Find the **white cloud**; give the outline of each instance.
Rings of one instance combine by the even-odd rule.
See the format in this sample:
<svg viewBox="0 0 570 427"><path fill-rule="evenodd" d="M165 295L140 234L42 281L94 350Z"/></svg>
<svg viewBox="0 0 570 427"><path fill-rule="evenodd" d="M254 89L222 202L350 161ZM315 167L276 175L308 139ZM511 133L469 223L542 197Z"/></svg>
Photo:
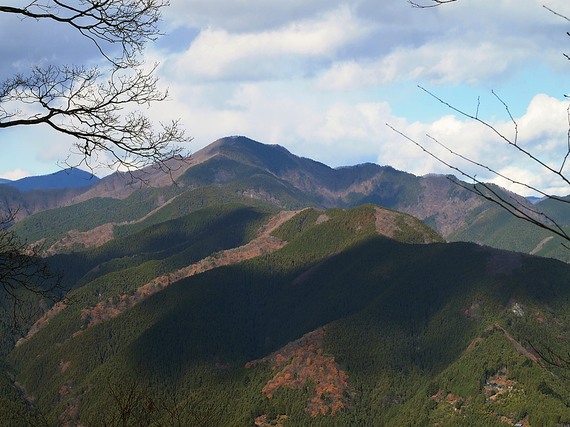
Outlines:
<svg viewBox="0 0 570 427"><path fill-rule="evenodd" d="M268 76L290 76L305 72L301 70L290 70L296 67L295 61L332 57L338 49L360 38L368 31L366 26L356 19L348 7L342 7L315 19L303 20L269 31L234 34L222 29L209 28L201 32L193 42L188 50L166 66L168 70L174 70L179 79L184 79L193 76L209 79L222 79L235 77L264 79Z"/></svg>
<svg viewBox="0 0 570 427"><path fill-rule="evenodd" d="M362 47L346 58L337 57L334 63L321 71L318 86L323 89L346 90L385 85L404 80L421 81L441 85L465 85L489 87L489 82L502 82L513 78L519 70L541 63L560 71L566 71L567 63L561 55L567 50L566 21L542 8L542 2L535 0L521 0L514 3L509 0L480 0L476 2L461 2L432 10L398 9L393 22L386 22L384 16L391 16L391 9L385 5L376 8L374 18L359 16L362 20L375 27L370 33L370 38L362 41ZM570 12L568 5L557 1L549 5L561 12Z"/></svg>
<svg viewBox="0 0 570 427"><path fill-rule="evenodd" d="M337 62L323 74L318 83L318 87L324 89L343 90L391 84L402 80L425 81L440 85L448 84L457 85L462 84L478 86L491 79L504 79L506 74L512 74L523 64L532 48L529 44L507 46L484 42L474 45L460 41L434 41L418 47L399 47L389 54L374 61L355 61Z"/></svg>
<svg viewBox="0 0 570 427"><path fill-rule="evenodd" d="M552 152L553 149L562 148L567 149L567 132L569 124L569 114L568 110L570 103L565 100L559 100L543 94L538 94L532 100L527 109L526 114L517 121L522 143L531 143L535 140L548 141L548 145L540 147L543 152Z"/></svg>
<svg viewBox="0 0 570 427"><path fill-rule="evenodd" d="M317 130L317 134L324 140L333 140L335 139L348 141L365 140L381 133L384 129L384 120L391 115L388 103L380 102L382 103L360 103L355 105L351 105L344 103L335 103L326 111L324 124L321 128Z"/></svg>
<svg viewBox="0 0 570 427"><path fill-rule="evenodd" d="M166 44L149 45L147 61L161 60L161 84L170 87L171 100L151 110L153 118L164 121L179 117L195 140L191 147L193 152L223 135L243 134L264 142L282 144L297 154L314 158L333 166L348 165L364 161L376 161L418 174L452 172L385 126L386 121L424 144L433 144L427 133L474 160L491 161L498 171L512 165L531 172L528 178L544 177L540 183L552 187L552 179L520 162L514 151L483 126L452 115L435 100L418 99L417 92L401 94L399 88L440 85L434 92L448 94L457 87L459 101L467 85L471 95L477 90L495 88L503 82L536 94L556 67L568 67L561 53L567 50L566 21L543 9L540 0L494 0L462 1L432 10L411 9L405 0L386 2L367 0L293 0L286 2L274 0L174 0L165 13L165 31L179 28L182 38L171 47ZM566 146L567 116L564 103L544 95L520 103L529 107L517 109L520 142L553 163ZM1 23L0 48L4 55L4 69L33 60L70 58L76 62L85 62L85 54L61 52L61 44L48 33L42 38L32 30L21 43L10 35L14 28ZM42 131L28 158L43 162L65 159L70 142ZM482 112L502 131L512 136L512 126L500 102L490 115L486 101ZM515 70L533 70L538 63L545 67L540 82L536 76L521 81ZM548 6L568 15L567 0L549 0ZM24 47L31 40L40 39L42 46L29 55ZM436 145L432 148L443 157L445 150ZM26 28L36 28L33 22L26 22Z"/></svg>
<svg viewBox="0 0 570 427"><path fill-rule="evenodd" d="M376 63L361 64L353 60L345 62L337 62L333 64L331 68L324 73L317 83L317 88L325 90L349 90L378 85L382 82L381 68L380 64Z"/></svg>
<svg viewBox="0 0 570 427"><path fill-rule="evenodd" d="M14 181L28 176L32 175L31 173L25 170L19 168L17 169L0 173L0 178L2 178Z"/></svg>
<svg viewBox="0 0 570 427"><path fill-rule="evenodd" d="M503 73L521 61L528 51L529 46L510 46L509 48L486 42L474 45L450 41L438 42L426 44L416 49L399 49L383 59L380 66L380 73L383 85L400 79L423 80L438 84L479 84L483 81Z"/></svg>
<svg viewBox="0 0 570 427"><path fill-rule="evenodd" d="M213 27L218 29L222 28L230 32L251 32L262 31L286 25L294 21L305 19L337 7L344 2L337 0L290 0L286 1L274 0L173 0L169 8L165 9L165 18L174 26L187 26L201 28Z"/></svg>

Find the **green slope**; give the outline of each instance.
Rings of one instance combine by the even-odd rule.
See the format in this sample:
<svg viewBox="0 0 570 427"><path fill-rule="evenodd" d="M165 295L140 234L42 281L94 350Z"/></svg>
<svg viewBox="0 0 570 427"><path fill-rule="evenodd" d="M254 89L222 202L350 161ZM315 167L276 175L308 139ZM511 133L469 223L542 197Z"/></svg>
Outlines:
<svg viewBox="0 0 570 427"><path fill-rule="evenodd" d="M540 201L537 205L543 212L559 224L562 225L570 225L570 196L565 196L567 197L560 198L565 201L561 201L552 199L547 199Z"/></svg>
<svg viewBox="0 0 570 427"><path fill-rule="evenodd" d="M149 226L132 234L112 240L100 247L77 253L51 257L51 264L55 270L64 271L64 281L68 288L79 288L79 293L73 298L80 298L93 303L94 299L117 296L130 292L157 277L189 265L214 253L223 250L240 246L251 240L260 226L274 213L265 208L230 203L201 209L182 217Z"/></svg>
<svg viewBox="0 0 570 427"><path fill-rule="evenodd" d="M110 422L122 398L132 391L139 396L130 421L143 419L165 423L172 418L172 409L176 407L187 425L250 425L262 414L274 420L286 414L288 425L425 425L431 423L478 425L500 425L501 420L527 420L534 425L551 425L570 421L568 387L562 380L517 351L512 340L564 351L570 317L569 267L560 262L493 251L464 243L420 245L401 242L376 235L374 218L375 208L369 205L348 211L332 210L325 212L310 210L297 215L273 233L290 242L279 251L181 280L110 320L97 324L76 336L81 309L97 300L90 297L91 282L79 289L77 307L68 307L40 332L12 352L9 361L20 382L37 397L37 408L44 408L50 420L79 417L86 423ZM325 379L311 377L297 390L280 387L270 400L262 390L285 366L273 370L270 362L251 363L324 326L324 341L312 358L322 357L348 375L348 388L338 392L345 406L333 415L309 416L306 412L309 400L315 400L330 414L337 390L315 394ZM505 368L513 389L498 396L499 402L487 401L486 391ZM420 241L431 232L419 224L400 237L405 241ZM154 233L169 233L158 226L147 231L150 243ZM120 391L118 400L110 390Z"/></svg>
<svg viewBox="0 0 570 427"><path fill-rule="evenodd" d="M190 169L180 180L181 185L150 189L137 190L126 199L96 198L66 207L43 211L28 217L13 226L13 230L22 238L32 242L43 240L46 248L66 236L67 232L74 230L84 232L109 223L115 224L113 232L115 237L123 237L134 233L152 225L183 216L202 208L235 202L268 208L295 209L317 204L294 187L260 170L225 159L216 158ZM216 177L219 170L231 177L231 181L222 186ZM74 250L82 249L79 244Z"/></svg>
<svg viewBox="0 0 570 427"><path fill-rule="evenodd" d="M466 225L447 237L449 241L469 241L502 249L534 254L540 256L558 259L565 262L570 262L570 252L564 245L564 240L553 233L521 219L516 218L501 208L494 206L488 207L481 212L476 211L467 218ZM558 220L560 225L569 233L570 225L566 221L568 206L564 206L558 203L555 207L546 205L545 213Z"/></svg>
<svg viewBox="0 0 570 427"><path fill-rule="evenodd" d="M130 221L136 220L147 214L160 205L161 200L167 200L181 192L177 187L173 186L159 189L144 189L136 191L130 196L123 200L107 198L96 198L66 207L43 211L28 217L14 225L13 229L19 236L32 242L44 239L47 246L64 237L69 230L86 231L107 223Z"/></svg>

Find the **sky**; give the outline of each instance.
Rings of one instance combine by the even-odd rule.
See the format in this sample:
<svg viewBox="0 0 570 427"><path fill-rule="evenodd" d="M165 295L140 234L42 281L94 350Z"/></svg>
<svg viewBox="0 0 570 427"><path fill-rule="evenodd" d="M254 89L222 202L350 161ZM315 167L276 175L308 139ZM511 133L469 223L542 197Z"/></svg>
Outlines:
<svg viewBox="0 0 570 427"><path fill-rule="evenodd" d="M568 149L569 108L567 79L570 63L562 53L570 53L569 21L547 10L544 6L570 17L570 6L566 0L461 0L441 7L421 9L411 7L407 0L288 0L173 0L164 12L161 28L165 35L145 48L145 62L158 64L159 85L169 91L169 99L145 112L156 122L179 118L192 142L186 147L190 154L224 136L243 135L263 143L278 144L297 155L314 159L335 168L373 161L418 175L458 173L438 162L400 134L406 135L450 163L477 175L478 179L495 182L526 196L533 192L498 178L485 169L477 169L450 154L435 141L514 180L528 182L550 194L570 194L569 186L506 143L489 127L472 120L443 104L439 99L489 124L512 141L517 127L517 144L557 171ZM96 64L102 59L92 44L67 27L0 14L0 79L27 72L33 64ZM10 179L56 172L68 156L72 141L44 126L0 129L0 177ZM101 168L95 173L102 177L111 171Z"/></svg>

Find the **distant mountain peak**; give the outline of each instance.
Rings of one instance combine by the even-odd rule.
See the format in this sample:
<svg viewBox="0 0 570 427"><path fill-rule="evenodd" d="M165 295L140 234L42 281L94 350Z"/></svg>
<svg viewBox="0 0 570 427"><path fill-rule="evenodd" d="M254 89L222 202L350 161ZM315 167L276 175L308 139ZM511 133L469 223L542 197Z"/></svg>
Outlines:
<svg viewBox="0 0 570 427"><path fill-rule="evenodd" d="M87 187L96 183L99 179L91 173L77 168L68 168L46 175L26 177L18 180L1 183L13 187L23 192L34 190L63 189Z"/></svg>
<svg viewBox="0 0 570 427"><path fill-rule="evenodd" d="M217 140L206 147L209 151L222 150L229 148L238 148L245 149L249 151L258 150L266 150L268 149L281 151L286 154L293 156L293 154L283 146L276 144L265 144L245 136L237 135L224 137Z"/></svg>

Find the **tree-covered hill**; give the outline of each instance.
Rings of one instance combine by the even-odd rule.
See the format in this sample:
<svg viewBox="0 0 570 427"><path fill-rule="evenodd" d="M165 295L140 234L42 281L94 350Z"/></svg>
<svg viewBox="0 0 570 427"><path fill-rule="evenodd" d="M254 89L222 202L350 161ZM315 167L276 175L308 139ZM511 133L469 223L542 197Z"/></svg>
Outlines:
<svg viewBox="0 0 570 427"><path fill-rule="evenodd" d="M433 230L411 216L370 205L349 209L306 209L275 217L275 211L247 205L229 204L197 210L187 215L154 223L95 248L52 258L54 263L79 265L70 301L8 355L6 369L34 401L29 405L10 400L8 392L20 396L7 380L5 401L10 401L10 413L3 412L7 424L17 425L23 416L47 420L48 424L116 425L122 420L128 425L363 425L505 425L522 422L535 426L570 422L570 389L563 372L541 361L535 350L566 354L570 316L570 267L558 261L497 250L468 243L445 243ZM252 248L264 235L266 247L257 253Z"/></svg>
<svg viewBox="0 0 570 427"><path fill-rule="evenodd" d="M527 253L561 260L570 263L570 250L568 250L566 241L552 232L520 219L516 218L498 206L488 206L484 209L478 209L467 216L465 224L447 237L450 241L469 241L488 245L497 248ZM570 235L570 205L552 200L543 200L536 205L536 209L542 212L557 223L566 233Z"/></svg>
<svg viewBox="0 0 570 427"><path fill-rule="evenodd" d="M455 183L453 177L432 176L420 177L372 164L336 169L292 154L278 146L269 146L241 137L218 140L176 171L176 183L145 174L156 186L120 187L120 174L100 181L86 191L48 192L42 206L54 207L20 219L11 229L29 242L42 242L46 262L61 275L70 297L52 307L35 296L28 296L31 327L22 337L10 329L11 301L0 293L0 425L101 425L499 425L515 424L550 425L569 423L570 385L565 379L567 372L542 359L568 355L569 265L525 252L568 260L559 240L514 218ZM565 206L543 201L534 205L567 228L570 224ZM519 251L500 251L480 244ZM31 191L29 202L42 195ZM459 242L446 244L441 235ZM11 202L21 193L12 189Z"/></svg>

